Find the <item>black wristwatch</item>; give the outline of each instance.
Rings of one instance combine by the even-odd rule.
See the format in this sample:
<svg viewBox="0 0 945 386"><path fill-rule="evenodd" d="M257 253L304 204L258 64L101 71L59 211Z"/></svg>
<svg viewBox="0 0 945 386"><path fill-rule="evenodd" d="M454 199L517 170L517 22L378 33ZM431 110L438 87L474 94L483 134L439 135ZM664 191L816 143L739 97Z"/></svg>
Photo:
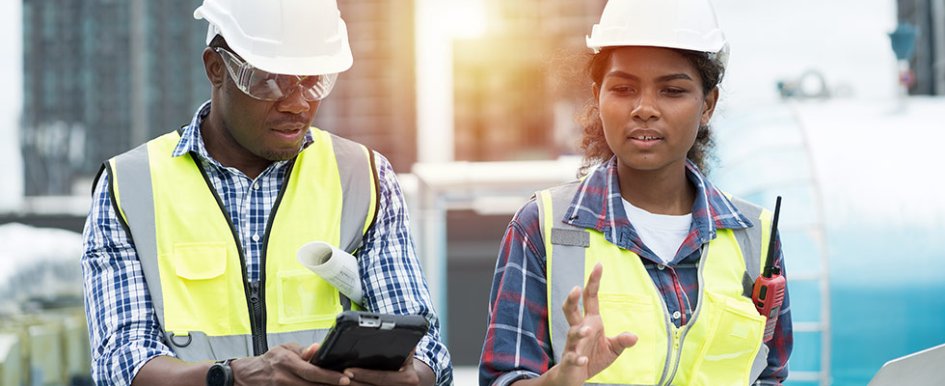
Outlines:
<svg viewBox="0 0 945 386"><path fill-rule="evenodd" d="M234 359L226 359L228 360L219 361L213 364L209 369L207 373L206 382L207 386L234 386L234 379L232 370L229 363Z"/></svg>

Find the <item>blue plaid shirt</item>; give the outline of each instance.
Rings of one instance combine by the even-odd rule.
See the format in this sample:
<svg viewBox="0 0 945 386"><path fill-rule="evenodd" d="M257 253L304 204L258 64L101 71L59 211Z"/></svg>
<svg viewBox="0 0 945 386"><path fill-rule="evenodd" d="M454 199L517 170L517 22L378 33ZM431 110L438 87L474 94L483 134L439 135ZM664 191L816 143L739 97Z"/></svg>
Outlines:
<svg viewBox="0 0 945 386"><path fill-rule="evenodd" d="M136 373L151 358L162 355L175 356L164 341L133 242L120 223L109 196L107 175L102 175L95 188L94 198L84 230L84 253L81 259L84 279L86 305L93 361L92 374L97 384L130 385ZM364 236L364 244L358 253L365 308L374 312L423 315L432 321L429 331L418 345L415 356L433 369L438 385L452 385L452 371L448 351L439 336L437 319L409 232L409 224L405 202L391 165L383 156L375 152L375 162L378 170L380 198L376 223ZM259 263L266 223L287 171L288 161L273 162L254 181L235 168L224 166L209 156L198 128L210 109L209 101L200 107L189 125L183 129L182 138L173 152L173 156L196 153L239 236L245 255L249 279L254 282L259 280ZM309 134L304 141L306 145L313 141Z"/></svg>
<svg viewBox="0 0 945 386"><path fill-rule="evenodd" d="M537 377L555 364L549 337L545 249L539 223L537 202L533 199L518 211L509 224L501 245L489 300L489 320L479 368L479 385L508 385L519 379ZM671 262L665 265L641 240L625 212L617 180L616 159L612 159L592 171L579 186L577 195L580 199L568 209L567 217L576 216L573 225L602 232L607 240L640 256L650 277L661 294L674 323L678 328L688 322L699 298L698 267L701 246L714 238L717 229L741 229L751 225L751 221L742 215L726 197L705 179L693 164L687 163L687 177L697 190L692 210L692 223L690 231ZM780 385L787 375L787 362L793 346L792 329L789 299L786 294L773 339L769 343L768 365L755 385ZM776 246L777 265L784 270L779 241Z"/></svg>

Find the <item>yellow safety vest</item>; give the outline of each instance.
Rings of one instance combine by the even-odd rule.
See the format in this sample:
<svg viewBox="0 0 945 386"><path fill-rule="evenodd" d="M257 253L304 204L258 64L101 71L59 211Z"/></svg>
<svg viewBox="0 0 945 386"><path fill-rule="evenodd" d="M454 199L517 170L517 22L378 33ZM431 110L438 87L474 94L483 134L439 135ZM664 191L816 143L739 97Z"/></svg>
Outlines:
<svg viewBox="0 0 945 386"><path fill-rule="evenodd" d="M751 279L759 275L770 232L770 213L741 200L733 200L743 213L750 212L762 225L743 230L719 229L716 238L703 246L698 268L699 282L699 299L690 321L678 329L671 320L664 301L637 254L610 243L598 230L579 228L562 221L578 187L577 182L537 193L542 232L546 251L549 323L555 360L560 361L569 326L560 308L572 287L585 284L593 267L600 261L604 268L599 295L601 315L607 335L628 331L639 336L636 345L625 350L612 365L588 380L587 385L665 385L710 386L749 385L766 366L767 348L762 342L765 318L756 311L750 299L750 289L744 286L746 274Z"/></svg>
<svg viewBox="0 0 945 386"><path fill-rule="evenodd" d="M190 154L172 157L172 153L181 138L178 132L169 133L110 160L107 165L114 202L134 241L157 316L172 350L183 360L209 360L258 355L281 343L294 342L303 346L320 340L333 323L335 316L348 304L334 287L301 265L296 258L298 248L309 241L320 240L352 253L358 247L375 214L377 185L372 152L363 146L312 127L313 142L294 159L270 216L262 242L260 282L249 283L246 276L245 258L239 239L205 173Z"/></svg>

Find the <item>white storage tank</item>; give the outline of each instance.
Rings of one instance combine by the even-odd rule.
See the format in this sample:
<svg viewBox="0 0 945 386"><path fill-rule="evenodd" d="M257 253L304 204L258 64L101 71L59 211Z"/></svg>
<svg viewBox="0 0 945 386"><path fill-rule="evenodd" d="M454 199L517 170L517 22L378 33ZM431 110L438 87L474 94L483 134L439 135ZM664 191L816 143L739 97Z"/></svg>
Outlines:
<svg viewBox="0 0 945 386"><path fill-rule="evenodd" d="M790 385L831 384L836 386L865 385L885 361L945 342L945 242L945 180L940 166L945 140L945 98L909 98L889 101L827 100L793 101L723 112L714 120L719 164L709 177L723 189L773 210L776 195L783 196L781 225L795 330L795 349L791 359Z"/></svg>

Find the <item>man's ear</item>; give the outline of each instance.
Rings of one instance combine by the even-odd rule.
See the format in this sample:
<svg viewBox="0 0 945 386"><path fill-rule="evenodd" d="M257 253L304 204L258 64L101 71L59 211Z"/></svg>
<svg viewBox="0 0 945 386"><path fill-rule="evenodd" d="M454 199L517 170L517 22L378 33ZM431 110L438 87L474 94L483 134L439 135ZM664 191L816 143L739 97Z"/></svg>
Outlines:
<svg viewBox="0 0 945 386"><path fill-rule="evenodd" d="M225 64L222 57L211 48L209 47L204 49L202 57L207 77L213 87L222 87L226 77L226 71Z"/></svg>

